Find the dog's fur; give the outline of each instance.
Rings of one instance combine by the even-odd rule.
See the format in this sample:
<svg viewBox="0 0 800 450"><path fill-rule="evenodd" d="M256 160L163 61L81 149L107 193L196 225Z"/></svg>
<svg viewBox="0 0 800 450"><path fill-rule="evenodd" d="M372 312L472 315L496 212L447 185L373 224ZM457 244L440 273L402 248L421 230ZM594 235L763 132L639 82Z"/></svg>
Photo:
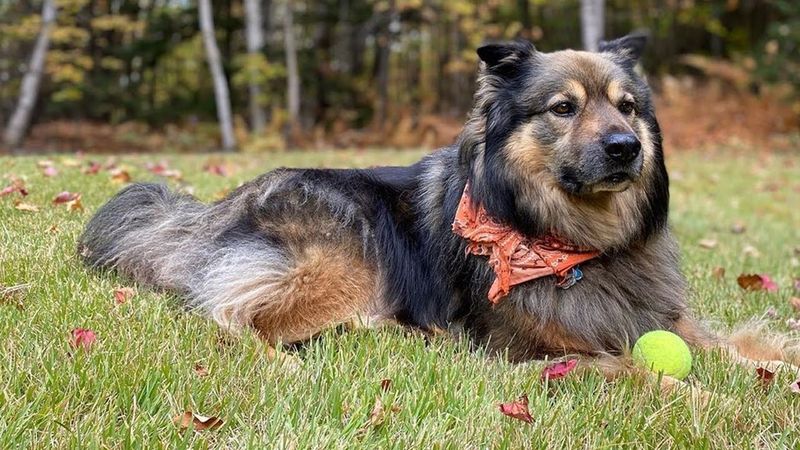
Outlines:
<svg viewBox="0 0 800 450"><path fill-rule="evenodd" d="M205 312L226 329L252 327L270 343L302 341L331 326L354 320L369 321L392 319L414 327L462 329L475 343L506 354L514 361L568 354L623 354L638 337L649 330L664 329L678 333L692 345L710 347L723 342L696 323L689 310L675 242L667 226L668 180L662 154L661 137L647 85L634 69L645 39L632 35L604 44L598 53L571 51L540 53L527 42L487 45L477 51L482 60L475 106L457 144L435 152L412 166L358 170L278 169L245 184L222 201L207 205L154 184L129 185L96 213L80 239L80 253L91 267L113 268L135 280L180 294L190 307ZM468 180L474 197L493 217L532 237L554 232L573 243L598 249L602 256L583 264L584 279L569 289L558 288L550 276L516 286L496 307L487 301L487 291L495 276L485 257L465 255L465 242L450 230L457 205ZM632 133L641 144L641 153L621 169L608 162L601 143L607 133ZM558 114L552 105L566 102L576 109L570 114Z"/></svg>

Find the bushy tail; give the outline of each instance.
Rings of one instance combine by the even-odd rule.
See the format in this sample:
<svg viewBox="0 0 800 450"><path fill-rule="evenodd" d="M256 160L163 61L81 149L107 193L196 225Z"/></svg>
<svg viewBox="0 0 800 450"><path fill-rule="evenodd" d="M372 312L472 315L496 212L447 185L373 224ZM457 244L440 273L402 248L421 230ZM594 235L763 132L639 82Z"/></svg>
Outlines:
<svg viewBox="0 0 800 450"><path fill-rule="evenodd" d="M203 253L202 239L197 245L186 245L193 241L197 241L196 236L203 226L203 212L208 208L190 196L171 192L166 186L155 184L134 184L124 189L98 210L88 224L79 240L78 251L88 266L99 268L113 268L139 282L184 293L191 282L197 267L201 266L203 261L196 258Z"/></svg>

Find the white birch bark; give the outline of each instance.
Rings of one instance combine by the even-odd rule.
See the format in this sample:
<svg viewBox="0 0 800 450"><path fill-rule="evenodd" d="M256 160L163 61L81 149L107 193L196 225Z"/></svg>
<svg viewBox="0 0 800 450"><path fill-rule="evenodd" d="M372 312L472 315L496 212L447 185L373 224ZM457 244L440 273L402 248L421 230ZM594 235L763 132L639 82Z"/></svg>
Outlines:
<svg viewBox="0 0 800 450"><path fill-rule="evenodd" d="M42 25L29 62L28 69L21 83L20 93L17 105L5 129L3 140L8 147L15 148L19 146L30 124L31 116L37 100L46 58L50 42L50 35L56 19L56 9L55 0L44 0L42 11Z"/></svg>
<svg viewBox="0 0 800 450"><path fill-rule="evenodd" d="M263 17L260 0L244 0L246 28L246 38L247 50L250 57L255 57L261 52L264 44L264 40ZM261 87L258 82L250 77L248 88L250 119L250 123L252 131L257 134L263 132L266 122L266 115L263 107L259 102L259 98L261 94Z"/></svg>
<svg viewBox="0 0 800 450"><path fill-rule="evenodd" d="M585 50L595 52L598 50L598 45L604 36L604 20L605 0L581 0L581 6L580 11L582 36L583 46Z"/></svg>
<svg viewBox="0 0 800 450"><path fill-rule="evenodd" d="M233 129L233 122L231 108L230 97L227 82L222 66L220 51L217 45L214 28L212 9L210 0L198 0L199 18L200 26L208 63L213 80L216 104L217 114L222 136L223 150L228 151L236 149L237 145Z"/></svg>

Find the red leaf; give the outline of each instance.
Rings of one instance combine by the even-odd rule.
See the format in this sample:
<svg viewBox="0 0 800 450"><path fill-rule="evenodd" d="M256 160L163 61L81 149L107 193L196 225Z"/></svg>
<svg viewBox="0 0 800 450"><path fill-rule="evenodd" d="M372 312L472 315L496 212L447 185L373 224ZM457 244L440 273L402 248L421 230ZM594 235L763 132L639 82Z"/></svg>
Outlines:
<svg viewBox="0 0 800 450"><path fill-rule="evenodd" d="M223 177L229 176L225 167L221 164L217 164L209 163L204 166L204 171Z"/></svg>
<svg viewBox="0 0 800 450"><path fill-rule="evenodd" d="M761 381L762 384L766 385L770 385L774 380L775 372L769 370L765 368L760 367L756 369L757 378Z"/></svg>
<svg viewBox="0 0 800 450"><path fill-rule="evenodd" d="M386 392L390 389L392 382L392 380L390 379L382 379L380 384L382 392Z"/></svg>
<svg viewBox="0 0 800 450"><path fill-rule="evenodd" d="M115 300L117 304L124 304L136 294L136 292L133 288L127 287L121 287L115 289L113 293Z"/></svg>
<svg viewBox="0 0 800 450"><path fill-rule="evenodd" d="M529 423L533 423L533 418L530 414L528 406L528 399L527 395L522 395L517 401L506 403L500 403L498 406L501 413L507 416Z"/></svg>
<svg viewBox="0 0 800 450"><path fill-rule="evenodd" d="M91 175L96 174L102 169L102 165L100 163L94 162L89 162L89 163L88 167L84 168L82 172L85 174L89 174Z"/></svg>
<svg viewBox="0 0 800 450"><path fill-rule="evenodd" d="M54 197L52 201L53 204L61 204L76 200L80 198L80 194L64 191Z"/></svg>
<svg viewBox="0 0 800 450"><path fill-rule="evenodd" d="M57 175L58 175L58 170L53 166L46 166L42 168L42 172L44 176L49 177L53 177Z"/></svg>
<svg viewBox="0 0 800 450"><path fill-rule="evenodd" d="M777 292L778 288L777 284L767 275L763 274L742 274L737 278L737 282L742 289L750 291L759 291L763 290L772 293Z"/></svg>
<svg viewBox="0 0 800 450"><path fill-rule="evenodd" d="M90 350L96 340L96 334L92 330L81 328L76 328L71 331L71 339L70 343L73 348L79 349Z"/></svg>
<svg viewBox="0 0 800 450"><path fill-rule="evenodd" d="M564 377L576 367L578 360L576 359L571 359L566 361L554 363L544 368L541 375L542 380L550 380L562 378Z"/></svg>

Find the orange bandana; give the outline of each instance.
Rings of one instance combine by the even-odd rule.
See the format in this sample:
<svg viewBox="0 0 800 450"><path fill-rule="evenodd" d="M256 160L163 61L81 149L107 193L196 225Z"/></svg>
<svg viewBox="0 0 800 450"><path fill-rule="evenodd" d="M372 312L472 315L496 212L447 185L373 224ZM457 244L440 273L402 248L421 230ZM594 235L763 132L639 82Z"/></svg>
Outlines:
<svg viewBox="0 0 800 450"><path fill-rule="evenodd" d="M570 244L551 235L531 240L509 226L498 223L490 217L482 205L476 206L471 200L469 193L469 184L466 184L452 227L453 232L467 240L466 254L489 256L489 264L497 275L488 293L489 302L496 304L509 293L511 287L531 280L555 274L559 280L557 284L562 287L569 287L582 276L576 265L599 256L599 251Z"/></svg>

